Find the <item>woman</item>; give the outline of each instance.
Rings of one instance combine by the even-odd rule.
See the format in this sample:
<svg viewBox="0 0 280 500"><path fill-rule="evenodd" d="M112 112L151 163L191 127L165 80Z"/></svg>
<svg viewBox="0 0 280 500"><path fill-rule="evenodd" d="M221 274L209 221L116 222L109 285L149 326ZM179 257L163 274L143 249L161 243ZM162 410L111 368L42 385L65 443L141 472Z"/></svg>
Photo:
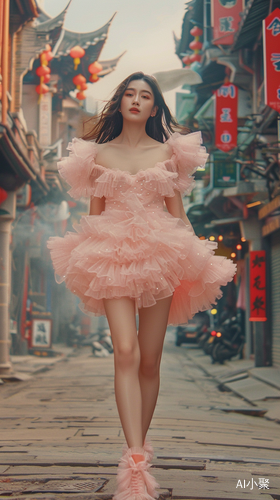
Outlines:
<svg viewBox="0 0 280 500"><path fill-rule="evenodd" d="M159 373L163 344L167 325L185 323L198 311L207 309L221 296L220 287L232 279L236 269L232 261L214 255L215 243L201 240L195 236L183 207L181 194L192 189L193 181L191 175L197 167L205 164L208 155L200 144L200 133L186 135L172 134L177 124L171 115L155 79L140 72L131 75L120 84L112 99L108 102L91 132L83 139L76 139L69 145L70 156L62 160L58 167L61 175L72 187L68 193L75 198L91 196L90 215L82 218L81 224L63 238L51 238L48 243L56 272L71 290L81 298L84 311L107 316L113 340L115 365L115 393L117 406L127 445L119 466L118 485L114 500L150 500L157 497L155 480L148 472L152 449L145 439L154 412L159 390ZM137 333L135 314L139 314L139 328Z"/></svg>

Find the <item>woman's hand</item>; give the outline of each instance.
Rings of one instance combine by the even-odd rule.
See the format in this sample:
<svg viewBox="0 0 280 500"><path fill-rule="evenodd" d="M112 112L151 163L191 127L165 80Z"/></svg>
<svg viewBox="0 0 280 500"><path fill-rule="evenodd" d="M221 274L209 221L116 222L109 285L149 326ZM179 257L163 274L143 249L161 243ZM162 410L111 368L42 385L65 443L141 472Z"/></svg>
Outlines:
<svg viewBox="0 0 280 500"><path fill-rule="evenodd" d="M90 200L90 208L89 215L100 215L105 209L105 197L103 197L101 198L92 196Z"/></svg>
<svg viewBox="0 0 280 500"><path fill-rule="evenodd" d="M165 202L168 212L173 216L177 218L180 218L185 224L191 228L194 234L195 234L192 226L185 212L183 204L181 195L179 191L175 190L175 196L171 197L167 197L165 198Z"/></svg>

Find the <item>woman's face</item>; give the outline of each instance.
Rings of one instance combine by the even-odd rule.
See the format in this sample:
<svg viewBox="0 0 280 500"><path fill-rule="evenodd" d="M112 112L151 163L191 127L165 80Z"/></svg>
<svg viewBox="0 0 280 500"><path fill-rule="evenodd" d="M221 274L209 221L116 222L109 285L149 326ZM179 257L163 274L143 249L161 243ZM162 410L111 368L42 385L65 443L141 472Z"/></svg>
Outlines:
<svg viewBox="0 0 280 500"><path fill-rule="evenodd" d="M129 84L122 98L120 108L120 112L122 113L123 119L131 122L140 123L146 122L150 116L155 116L157 110L157 106L154 106L154 96L151 88L148 83L143 80L132 80Z"/></svg>

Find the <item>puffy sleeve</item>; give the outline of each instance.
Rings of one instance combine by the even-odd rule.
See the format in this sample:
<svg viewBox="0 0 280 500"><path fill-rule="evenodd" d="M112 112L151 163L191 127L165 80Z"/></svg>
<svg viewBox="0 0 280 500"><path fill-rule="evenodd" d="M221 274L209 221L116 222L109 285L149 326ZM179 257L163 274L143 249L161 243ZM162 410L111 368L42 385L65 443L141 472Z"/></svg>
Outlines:
<svg viewBox="0 0 280 500"><path fill-rule="evenodd" d="M70 152L68 157L63 157L58 163L58 169L60 176L72 187L68 192L73 199L78 199L82 197L88 197L94 194L95 190L95 182L101 173L99 168L95 163L95 159L97 152L97 147L95 143L78 138L74 138L72 142L69 143L67 148Z"/></svg>
<svg viewBox="0 0 280 500"><path fill-rule="evenodd" d="M194 187L195 181L193 175L198 167L203 167L207 161L208 155L206 152L206 148L201 145L202 141L201 132L195 132L187 135L182 135L178 133L175 133L171 135L167 142L172 149L172 156L169 165L173 171L177 172L178 176L174 181L174 189L178 190L183 194L190 193Z"/></svg>

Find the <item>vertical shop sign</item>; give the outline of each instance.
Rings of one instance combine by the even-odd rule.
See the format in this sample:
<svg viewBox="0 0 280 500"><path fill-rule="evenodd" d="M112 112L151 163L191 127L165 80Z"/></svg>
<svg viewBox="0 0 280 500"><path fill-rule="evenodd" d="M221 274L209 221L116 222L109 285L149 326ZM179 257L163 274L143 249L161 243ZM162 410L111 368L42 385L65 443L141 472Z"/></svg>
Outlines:
<svg viewBox="0 0 280 500"><path fill-rule="evenodd" d="M217 45L232 45L234 41L234 35L238 28L244 6L243 0L211 0L211 12L213 31L213 37L212 44Z"/></svg>
<svg viewBox="0 0 280 500"><path fill-rule="evenodd" d="M228 83L221 86L215 93L215 145L219 150L227 152L237 146L237 120L238 98L238 89L233 83Z"/></svg>
<svg viewBox="0 0 280 500"><path fill-rule="evenodd" d="M280 9L276 8L266 19L263 20L263 42L264 64L264 79L265 99L265 103L276 111L280 112Z"/></svg>
<svg viewBox="0 0 280 500"><path fill-rule="evenodd" d="M251 251L250 254L250 314L249 321L267 321L266 312L266 260L265 251Z"/></svg>

